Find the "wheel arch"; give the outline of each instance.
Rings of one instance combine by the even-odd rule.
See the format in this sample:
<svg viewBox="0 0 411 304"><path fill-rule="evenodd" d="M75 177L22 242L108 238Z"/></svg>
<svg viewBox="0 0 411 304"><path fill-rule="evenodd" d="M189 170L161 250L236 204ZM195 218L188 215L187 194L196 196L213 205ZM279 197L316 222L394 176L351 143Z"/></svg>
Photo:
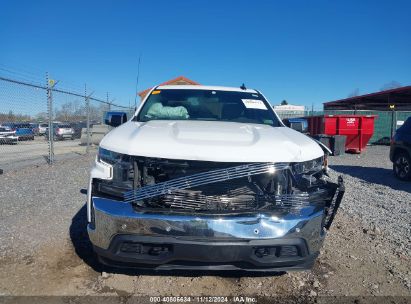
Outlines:
<svg viewBox="0 0 411 304"><path fill-rule="evenodd" d="M396 157L401 153L405 153L407 156L411 158L411 156L408 150L404 148L400 147L397 147L394 151L393 156L393 161L395 161Z"/></svg>

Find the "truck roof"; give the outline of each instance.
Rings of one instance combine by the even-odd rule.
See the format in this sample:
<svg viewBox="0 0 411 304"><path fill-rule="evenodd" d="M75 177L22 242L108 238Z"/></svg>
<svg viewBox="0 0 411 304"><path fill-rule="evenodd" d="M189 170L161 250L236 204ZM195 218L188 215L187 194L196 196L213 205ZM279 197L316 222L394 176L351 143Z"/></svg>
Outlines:
<svg viewBox="0 0 411 304"><path fill-rule="evenodd" d="M155 88L158 89L180 89L201 90L206 90L227 91L234 91L252 93L257 93L257 91L253 89L248 89L244 90L239 87L235 87L215 86L193 85L162 85Z"/></svg>

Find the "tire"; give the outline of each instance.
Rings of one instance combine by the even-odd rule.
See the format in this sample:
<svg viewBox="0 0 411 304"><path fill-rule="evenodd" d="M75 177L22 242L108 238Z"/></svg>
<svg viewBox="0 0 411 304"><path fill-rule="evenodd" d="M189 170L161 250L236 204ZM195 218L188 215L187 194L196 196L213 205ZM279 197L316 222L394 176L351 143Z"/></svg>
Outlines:
<svg viewBox="0 0 411 304"><path fill-rule="evenodd" d="M403 180L407 180L411 179L411 159L409 155L407 153L403 152L398 152L400 153L396 154L393 163L393 170L394 174L398 179Z"/></svg>

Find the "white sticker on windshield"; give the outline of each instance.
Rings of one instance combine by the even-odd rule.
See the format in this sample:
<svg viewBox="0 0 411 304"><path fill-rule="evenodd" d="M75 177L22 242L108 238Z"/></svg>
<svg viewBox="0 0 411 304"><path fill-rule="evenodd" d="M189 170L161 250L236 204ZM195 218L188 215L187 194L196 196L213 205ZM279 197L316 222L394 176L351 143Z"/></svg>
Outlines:
<svg viewBox="0 0 411 304"><path fill-rule="evenodd" d="M263 101L262 100L252 99L241 99L243 103L246 108L255 109L267 110L267 108Z"/></svg>

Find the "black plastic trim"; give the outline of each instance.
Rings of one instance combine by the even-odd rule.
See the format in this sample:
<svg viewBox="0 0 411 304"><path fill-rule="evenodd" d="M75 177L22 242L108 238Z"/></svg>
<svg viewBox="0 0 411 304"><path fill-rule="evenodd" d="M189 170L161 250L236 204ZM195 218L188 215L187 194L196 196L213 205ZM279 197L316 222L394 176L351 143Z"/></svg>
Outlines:
<svg viewBox="0 0 411 304"><path fill-rule="evenodd" d="M187 269L210 270L236 270L259 271L281 271L310 269L318 255L318 252L309 254L305 240L300 238L284 239L249 240L216 240L179 238L169 237L158 237L131 235L116 235L107 250L95 246L94 249L102 264L123 268L146 268L160 270ZM120 250L121 246L126 242L133 242L149 246L163 246L168 248L163 254L155 255L124 252ZM281 257L274 255L259 257L254 253L257 248L268 248L286 246L297 246L298 256L286 257Z"/></svg>

